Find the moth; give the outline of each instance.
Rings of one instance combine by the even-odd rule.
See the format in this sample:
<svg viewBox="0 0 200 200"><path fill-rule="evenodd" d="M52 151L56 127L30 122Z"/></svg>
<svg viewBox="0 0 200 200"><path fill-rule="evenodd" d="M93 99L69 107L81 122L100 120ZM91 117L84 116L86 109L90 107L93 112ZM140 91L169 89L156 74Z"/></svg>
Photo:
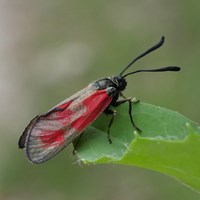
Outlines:
<svg viewBox="0 0 200 200"><path fill-rule="evenodd" d="M111 144L112 142L110 135L110 129L115 117L116 113L112 108L126 102L129 104L129 114L131 123L136 130L141 131L135 124L133 120L131 99L123 96L122 91L124 91L127 85L126 77L132 74L143 72L156 72L179 71L181 67L173 66L169 66L156 69L148 69L146 70L142 69L126 73L125 73L136 61L162 46L165 38L161 36L161 40L156 44L131 61L118 75L99 79L91 83L83 89L60 103L45 113L39 115L32 119L24 131L19 140L18 145L21 149L25 148L27 158L33 163L41 163L51 159L83 133L86 127L92 123L102 113L110 114L111 117L108 128L108 139ZM124 99L119 100L119 96Z"/></svg>

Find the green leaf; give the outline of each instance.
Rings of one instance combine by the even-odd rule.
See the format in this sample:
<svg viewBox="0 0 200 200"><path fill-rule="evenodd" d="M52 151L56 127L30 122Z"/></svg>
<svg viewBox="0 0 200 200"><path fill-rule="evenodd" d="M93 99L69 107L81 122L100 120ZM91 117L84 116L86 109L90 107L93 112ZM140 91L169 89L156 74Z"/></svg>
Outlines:
<svg viewBox="0 0 200 200"><path fill-rule="evenodd" d="M86 130L77 148L77 153L78 159L85 163L111 163L136 166L158 171L175 178L186 184L195 190L200 191L200 130L196 123L193 122L179 113L144 103L133 103L133 115L135 124L143 131L141 133L137 133L132 126L128 113L128 105L124 104L116 108L117 114L111 129L111 134L112 144L109 144L107 137L107 130L110 116L103 114L89 127Z"/></svg>

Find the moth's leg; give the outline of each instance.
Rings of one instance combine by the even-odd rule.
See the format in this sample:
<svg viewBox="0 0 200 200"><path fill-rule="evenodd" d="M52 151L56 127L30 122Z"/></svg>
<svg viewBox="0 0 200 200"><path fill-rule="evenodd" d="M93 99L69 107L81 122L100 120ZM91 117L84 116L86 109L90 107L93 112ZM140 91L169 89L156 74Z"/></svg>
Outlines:
<svg viewBox="0 0 200 200"><path fill-rule="evenodd" d="M83 134L85 133L83 131L78 138L76 143L74 144L73 155L77 154L76 153L76 149L78 145L79 144Z"/></svg>
<svg viewBox="0 0 200 200"><path fill-rule="evenodd" d="M115 107L120 105L126 102L130 103L129 104L129 110L128 111L131 122L134 128L139 132L141 132L141 131L136 125L133 120L132 111L132 103L131 105L132 101L131 98L125 98L127 99L120 100L112 104L112 106L114 106ZM136 101L137 104L139 101Z"/></svg>
<svg viewBox="0 0 200 200"><path fill-rule="evenodd" d="M140 100L135 98L131 98L131 101L134 103L139 103L140 101ZM125 99L130 99L130 97L128 98L124 96L122 92L120 92L119 95Z"/></svg>
<svg viewBox="0 0 200 200"><path fill-rule="evenodd" d="M128 98L124 96L122 92L120 92L119 95L120 96L124 98L125 99L126 99Z"/></svg>
<svg viewBox="0 0 200 200"><path fill-rule="evenodd" d="M106 114L112 115L111 116L111 118L108 125L107 135L109 143L112 144L112 141L110 137L110 130L113 123L116 115L116 111L112 110L108 108L103 112Z"/></svg>
<svg viewBox="0 0 200 200"><path fill-rule="evenodd" d="M141 131L136 125L133 120L132 111L132 106L131 102L132 104L131 99L128 100L129 106L129 116L132 124L135 129L139 132L141 132Z"/></svg>

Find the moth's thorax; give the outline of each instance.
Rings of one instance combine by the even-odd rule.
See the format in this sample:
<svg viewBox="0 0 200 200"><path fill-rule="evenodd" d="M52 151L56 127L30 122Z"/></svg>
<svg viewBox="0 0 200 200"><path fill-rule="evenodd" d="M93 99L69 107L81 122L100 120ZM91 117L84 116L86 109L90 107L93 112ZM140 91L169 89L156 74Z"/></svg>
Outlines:
<svg viewBox="0 0 200 200"><path fill-rule="evenodd" d="M119 92L124 90L127 84L126 80L123 77L119 76L114 76L110 77L104 78L98 80L94 82L93 83L96 88L97 86L97 89L102 90L100 89L105 89L109 87L113 87L114 88Z"/></svg>

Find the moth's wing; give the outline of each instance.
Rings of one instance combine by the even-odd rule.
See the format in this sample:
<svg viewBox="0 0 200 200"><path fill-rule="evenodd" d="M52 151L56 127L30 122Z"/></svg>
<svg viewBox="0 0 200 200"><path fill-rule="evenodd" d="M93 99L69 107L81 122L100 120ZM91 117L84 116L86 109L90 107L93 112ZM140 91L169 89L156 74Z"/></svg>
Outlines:
<svg viewBox="0 0 200 200"><path fill-rule="evenodd" d="M90 87L82 93L78 97L74 98L69 98L69 101L64 101L64 104L59 104L48 112L33 119L25 130L26 139L22 138L20 143L24 144L26 150L26 154L29 160L34 163L39 163L44 162L50 159L58 153L78 136L82 133L84 129L98 117L112 101L112 97L107 94L106 90L96 90L92 87Z"/></svg>

